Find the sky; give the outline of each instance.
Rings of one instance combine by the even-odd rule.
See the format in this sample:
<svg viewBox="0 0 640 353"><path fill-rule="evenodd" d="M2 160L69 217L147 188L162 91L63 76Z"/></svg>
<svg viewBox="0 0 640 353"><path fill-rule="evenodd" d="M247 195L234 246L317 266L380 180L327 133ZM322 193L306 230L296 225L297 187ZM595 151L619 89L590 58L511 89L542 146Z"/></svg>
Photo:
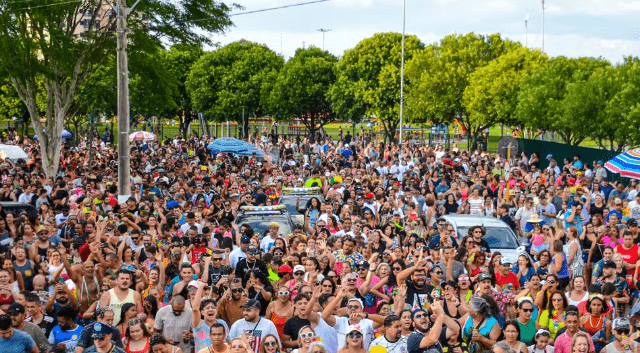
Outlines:
<svg viewBox="0 0 640 353"><path fill-rule="evenodd" d="M230 28L226 34L211 38L222 45L242 39L264 44L287 59L293 56L297 48L311 46L323 47L323 35L318 29L331 30L324 35L324 48L338 57L346 50L355 47L358 42L379 32L402 32L403 0L330 0L323 2L263 12L233 16L234 27ZM544 21L544 51L551 57L563 55L569 57L603 57L615 64L621 62L625 56L640 56L640 0L545 0ZM425 44L432 44L453 33L464 34L470 32L482 34L500 33L504 37L520 42L532 48L543 49L543 13L541 0L406 0L406 34L415 35ZM245 9L232 12L238 13L307 2L312 0L234 0Z"/></svg>

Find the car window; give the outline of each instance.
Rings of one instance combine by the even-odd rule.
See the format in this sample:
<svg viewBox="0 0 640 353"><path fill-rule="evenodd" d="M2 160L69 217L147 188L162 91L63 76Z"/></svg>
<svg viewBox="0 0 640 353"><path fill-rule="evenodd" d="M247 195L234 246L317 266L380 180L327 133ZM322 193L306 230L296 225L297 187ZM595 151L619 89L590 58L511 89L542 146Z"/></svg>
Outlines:
<svg viewBox="0 0 640 353"><path fill-rule="evenodd" d="M519 245L514 235L509 228L503 227L488 227L486 229L487 233L483 238L488 244L491 249L517 249ZM461 239L468 235L469 226L463 227L459 226L457 229L458 239Z"/></svg>
<svg viewBox="0 0 640 353"><path fill-rule="evenodd" d="M283 196L279 202L279 204L285 205L286 209L291 215L295 215L299 214L296 208L296 203L298 198L301 199L300 203L300 207L301 211L304 211L307 203L309 200L315 197L322 203L322 197L317 194L310 194L298 195L292 194Z"/></svg>
<svg viewBox="0 0 640 353"><path fill-rule="evenodd" d="M242 218L238 222L238 229L244 224L249 224L255 232L264 235L269 228L269 224L272 222L277 222L280 226L279 230L279 234L284 236L293 233L293 229L292 228L289 220L286 216L278 215L267 215L263 216L253 216Z"/></svg>

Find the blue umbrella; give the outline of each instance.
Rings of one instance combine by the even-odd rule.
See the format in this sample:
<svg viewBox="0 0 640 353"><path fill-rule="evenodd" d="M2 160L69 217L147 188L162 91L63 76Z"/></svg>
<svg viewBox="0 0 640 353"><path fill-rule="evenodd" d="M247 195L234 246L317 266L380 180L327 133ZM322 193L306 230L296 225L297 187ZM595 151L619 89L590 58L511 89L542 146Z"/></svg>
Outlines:
<svg viewBox="0 0 640 353"><path fill-rule="evenodd" d="M61 135L62 138L68 138L72 137L72 133L68 131L65 129L63 129ZM33 139L37 140L37 135L35 135L34 134Z"/></svg>
<svg viewBox="0 0 640 353"><path fill-rule="evenodd" d="M232 153L237 154L241 152L245 152L248 148L246 143L238 139L227 137L222 137L224 138L219 138L214 141L207 146L208 149L221 153Z"/></svg>

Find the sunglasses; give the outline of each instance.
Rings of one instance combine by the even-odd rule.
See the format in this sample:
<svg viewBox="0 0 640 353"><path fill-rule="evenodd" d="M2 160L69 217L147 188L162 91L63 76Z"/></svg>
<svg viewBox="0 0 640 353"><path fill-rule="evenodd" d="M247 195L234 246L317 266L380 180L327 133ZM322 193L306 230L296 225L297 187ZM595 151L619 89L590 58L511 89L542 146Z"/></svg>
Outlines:
<svg viewBox="0 0 640 353"><path fill-rule="evenodd" d="M421 314L416 314L414 317L414 319L420 319L426 316L427 315Z"/></svg>
<svg viewBox="0 0 640 353"><path fill-rule="evenodd" d="M529 309L520 309L524 312L533 312L533 308Z"/></svg>
<svg viewBox="0 0 640 353"><path fill-rule="evenodd" d="M290 292L286 291L278 291L278 295L284 296L288 296Z"/></svg>
<svg viewBox="0 0 640 353"><path fill-rule="evenodd" d="M555 284L558 282L554 280L549 280L548 283L551 284Z"/></svg>
<svg viewBox="0 0 640 353"><path fill-rule="evenodd" d="M265 341L264 344L266 347L274 347L278 345L277 341L273 340L275 341Z"/></svg>
<svg viewBox="0 0 640 353"><path fill-rule="evenodd" d="M460 276L459 281L468 281L469 279L469 277L461 277Z"/></svg>
<svg viewBox="0 0 640 353"><path fill-rule="evenodd" d="M619 333L617 334L624 335L628 335L630 332L630 330L623 329L621 330L615 330Z"/></svg>
<svg viewBox="0 0 640 353"><path fill-rule="evenodd" d="M441 271L434 271L433 273L438 275L442 275L444 273Z"/></svg>
<svg viewBox="0 0 640 353"><path fill-rule="evenodd" d="M350 305L346 307L350 310L356 310L360 308L360 306L356 305Z"/></svg>
<svg viewBox="0 0 640 353"><path fill-rule="evenodd" d="M284 255L283 252L276 252L275 251L274 256L283 256Z"/></svg>
<svg viewBox="0 0 640 353"><path fill-rule="evenodd" d="M563 301L563 299L561 298L552 298L553 301L558 302Z"/></svg>
<svg viewBox="0 0 640 353"><path fill-rule="evenodd" d="M243 291L243 289L241 288L235 288L237 289L232 289L232 293L242 293Z"/></svg>
<svg viewBox="0 0 640 353"><path fill-rule="evenodd" d="M220 261L223 259L221 258L212 258L212 261Z"/></svg>
<svg viewBox="0 0 640 353"><path fill-rule="evenodd" d="M299 272L295 272L294 275L298 276L302 276L306 273L305 272L297 271Z"/></svg>
<svg viewBox="0 0 640 353"><path fill-rule="evenodd" d="M255 255L253 256L258 255L258 252L249 252L246 254L251 255Z"/></svg>
<svg viewBox="0 0 640 353"><path fill-rule="evenodd" d="M357 333L351 332L353 333L349 333L348 336L351 339L357 338L361 338L363 337L362 333L356 332Z"/></svg>
<svg viewBox="0 0 640 353"><path fill-rule="evenodd" d="M300 334L300 337L303 339L307 338L311 338L315 336L316 335L312 332L308 333L304 333Z"/></svg>

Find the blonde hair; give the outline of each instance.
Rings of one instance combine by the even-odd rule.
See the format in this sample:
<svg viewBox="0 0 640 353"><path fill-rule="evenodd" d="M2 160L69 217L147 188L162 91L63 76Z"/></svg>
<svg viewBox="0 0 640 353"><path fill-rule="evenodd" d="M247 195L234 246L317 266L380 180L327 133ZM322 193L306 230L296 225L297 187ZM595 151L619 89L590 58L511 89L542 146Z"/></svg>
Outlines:
<svg viewBox="0 0 640 353"><path fill-rule="evenodd" d="M584 338L587 342L588 345L590 341L589 338L586 333L582 332L583 331L578 331L573 337L571 342L570 351L573 352L575 344L579 338Z"/></svg>

